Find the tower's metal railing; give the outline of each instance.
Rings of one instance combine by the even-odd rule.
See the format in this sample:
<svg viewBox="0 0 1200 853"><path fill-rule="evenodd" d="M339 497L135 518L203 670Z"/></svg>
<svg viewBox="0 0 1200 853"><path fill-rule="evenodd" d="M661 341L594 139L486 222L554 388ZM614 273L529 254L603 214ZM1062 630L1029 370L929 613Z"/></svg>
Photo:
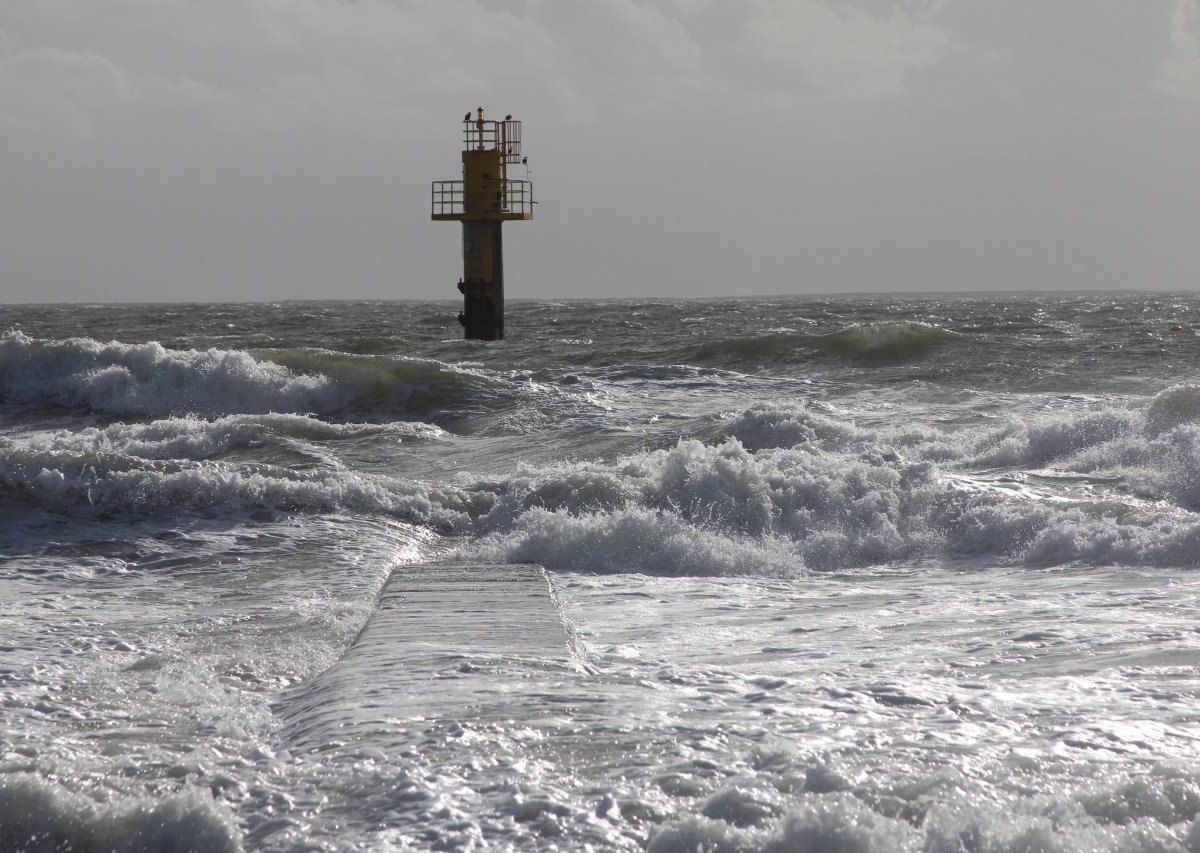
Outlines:
<svg viewBox="0 0 1200 853"><path fill-rule="evenodd" d="M493 179L482 182L484 188L479 199L471 199L471 214L479 218L509 220L532 219L534 199L531 180ZM433 220L447 220L462 219L467 213L467 196L464 180L434 181L432 187L431 212Z"/></svg>
<svg viewBox="0 0 1200 853"><path fill-rule="evenodd" d="M517 120L501 120L503 121L469 119L463 121L463 150L498 150L502 152L505 163L516 164L521 162L521 122Z"/></svg>

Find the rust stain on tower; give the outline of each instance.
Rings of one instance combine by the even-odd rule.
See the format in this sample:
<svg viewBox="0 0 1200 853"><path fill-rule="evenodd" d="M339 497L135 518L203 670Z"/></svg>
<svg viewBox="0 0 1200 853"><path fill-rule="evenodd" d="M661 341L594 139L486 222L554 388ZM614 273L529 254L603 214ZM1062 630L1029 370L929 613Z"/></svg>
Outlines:
<svg viewBox="0 0 1200 853"><path fill-rule="evenodd" d="M483 107L463 118L462 180L434 181L432 187L432 219L462 221L463 245L463 274L457 286L464 297L464 309L459 315L467 339L501 340L504 333L503 254L501 229L504 221L533 219L532 181L508 178L508 166L526 164L521 148L521 122L508 116L501 120L485 119Z"/></svg>

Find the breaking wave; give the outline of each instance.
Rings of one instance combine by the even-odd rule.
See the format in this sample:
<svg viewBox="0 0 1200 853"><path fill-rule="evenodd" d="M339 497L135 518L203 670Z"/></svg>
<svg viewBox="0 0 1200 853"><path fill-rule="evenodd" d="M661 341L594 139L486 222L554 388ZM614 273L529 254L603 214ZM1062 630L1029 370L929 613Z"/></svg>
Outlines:
<svg viewBox="0 0 1200 853"><path fill-rule="evenodd" d="M485 536L469 548L486 559L537 561L554 568L590 571L641 571L670 574L793 574L804 569L845 569L898 562L949 559L1026 564L1198 565L1200 556L1200 387L1179 386L1162 391L1146 405L1010 419L997 426L948 431L929 426L860 427L829 409L801 404L752 408L732 420L718 442L681 441L675 448L631 457L611 466L579 462L523 472L505 483L493 507L476 522Z"/></svg>
<svg viewBox="0 0 1200 853"><path fill-rule="evenodd" d="M169 350L158 343L128 344L80 338L58 341L36 340L16 331L0 335L0 403L81 408L106 415L161 416L191 414L212 417L245 413L352 414L380 417L420 417L479 404L480 400L501 406L514 400L514 390L503 380L429 360L350 355L312 350L268 350L255 353L239 350Z"/></svg>
<svg viewBox="0 0 1200 853"><path fill-rule="evenodd" d="M195 853L239 853L243 848L228 810L215 804L209 792L185 794L162 801L132 801L126 804L100 804L36 777L17 774L0 777L0 848L15 851L71 851L75 853L161 853L186 850Z"/></svg>
<svg viewBox="0 0 1200 853"><path fill-rule="evenodd" d="M448 534L475 536L462 544L465 557L504 562L540 562L555 569L676 575L775 575L941 560L1040 565L1066 563L1194 566L1200 558L1200 386L1180 384L1145 400L1022 416L959 429L917 424L861 424L847 411L816 403L761 404L732 417L711 440L681 439L672 447L626 455L615 460L529 465L494 480L462 473L446 483L351 469L323 456L325 448L367 432L389 431L406 441L437 441L442 431L426 423L334 424L295 414L237 415L207 420L184 418L0 438L0 500L59 513L96 514L275 510L290 513L348 512L386 515ZM258 451L245 462L239 449L276 447L279 458Z"/></svg>
<svg viewBox="0 0 1200 853"><path fill-rule="evenodd" d="M960 471L1005 469L1019 474L1057 478L1072 475L1113 481L1121 492L1137 497L1168 501L1187 511L1200 509L1200 385L1185 384L1168 387L1147 401L1133 400L1127 404L1004 418L997 425L954 430L909 423L896 426L856 426L853 418L830 408L805 404L763 405L746 410L726 427L724 433L751 449L804 449L808 451L886 455L916 461L933 462Z"/></svg>
<svg viewBox="0 0 1200 853"><path fill-rule="evenodd" d="M952 474L929 462L907 462L882 456L866 459L796 450L753 453L732 438L717 447L693 441L631 460L617 471L586 465L536 472L509 482L493 508L476 521L485 537L467 546L471 556L498 561L536 561L555 569L666 574L748 574L793 575L806 569L833 570L940 559L990 560L1008 564L1049 563L1196 565L1200 560L1200 519L1169 507L1142 506L1129 499L1058 496L1049 491Z"/></svg>
<svg viewBox="0 0 1200 853"><path fill-rule="evenodd" d="M704 800L700 814L668 823L651 836L646 849L652 853L699 851L860 851L864 853L916 853L920 851L1103 851L1107 853L1155 853L1159 851L1193 849L1200 838L1200 818L1194 818L1197 794L1196 778L1178 771L1158 770L1142 780L1097 783L1059 794L1024 799L1012 796L979 803L979 792L959 792L940 799L930 795L926 804L908 815L888 806L888 798L862 791L838 790L792 804L771 785L729 785Z"/></svg>
<svg viewBox="0 0 1200 853"><path fill-rule="evenodd" d="M467 516L470 496L450 487L443 488L382 475L336 471L300 472L277 466L243 466L211 461L187 462L173 461L155 465L141 464L122 456L111 459L70 458L64 455L14 453L0 461L0 494L6 499L60 513L82 512L93 516L120 513L156 514L176 510L253 512L259 510L308 513L344 511L387 515L447 533L457 530Z"/></svg>

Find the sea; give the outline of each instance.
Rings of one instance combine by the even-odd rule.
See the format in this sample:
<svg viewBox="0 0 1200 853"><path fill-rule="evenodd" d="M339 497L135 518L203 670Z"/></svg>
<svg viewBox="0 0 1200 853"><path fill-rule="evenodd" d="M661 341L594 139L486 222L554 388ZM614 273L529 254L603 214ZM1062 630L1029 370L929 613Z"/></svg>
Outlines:
<svg viewBox="0 0 1200 853"><path fill-rule="evenodd" d="M509 301L505 341L463 341L453 301L0 305L0 851L196 851L584 850L1001 853L1200 851L1200 295L1059 293L681 300Z"/></svg>

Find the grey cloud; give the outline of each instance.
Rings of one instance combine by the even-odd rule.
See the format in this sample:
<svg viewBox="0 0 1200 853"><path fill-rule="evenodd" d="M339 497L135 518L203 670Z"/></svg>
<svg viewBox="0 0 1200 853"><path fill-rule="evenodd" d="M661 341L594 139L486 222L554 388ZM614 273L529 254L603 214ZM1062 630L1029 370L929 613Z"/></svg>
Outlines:
<svg viewBox="0 0 1200 853"><path fill-rule="evenodd" d="M1200 100L1200 0L1175 0L1170 15L1170 49L1160 66L1155 88L1167 94L1191 100Z"/></svg>
<svg viewBox="0 0 1200 853"><path fill-rule="evenodd" d="M31 132L44 127L73 138L90 138L100 113L136 99L136 92L120 68L107 58L93 53L68 51L53 47L37 47L29 50L6 50L0 53L0 102L4 107L0 117L0 125L11 131Z"/></svg>
<svg viewBox="0 0 1200 853"><path fill-rule="evenodd" d="M897 95L907 91L906 78L910 71L935 65L947 54L953 41L948 31L924 19L925 4L920 4L915 15L896 3L885 14L874 14L853 4L830 4L813 0L753 0L740 39L740 48L750 55L798 73L805 86L822 93L854 97L879 97Z"/></svg>
<svg viewBox="0 0 1200 853"><path fill-rule="evenodd" d="M540 203L536 222L505 232L512 296L1078 286L1182 286L1192 259L1179 225L1200 217L1192 192L1198 134L1197 0L907 0L173 0L8 0L0 5L0 175L7 201L0 211L0 282L8 299L261 298L348 296L454 297L460 239L454 227L427 221L429 181L456 176L461 113L478 105L521 116Z"/></svg>

